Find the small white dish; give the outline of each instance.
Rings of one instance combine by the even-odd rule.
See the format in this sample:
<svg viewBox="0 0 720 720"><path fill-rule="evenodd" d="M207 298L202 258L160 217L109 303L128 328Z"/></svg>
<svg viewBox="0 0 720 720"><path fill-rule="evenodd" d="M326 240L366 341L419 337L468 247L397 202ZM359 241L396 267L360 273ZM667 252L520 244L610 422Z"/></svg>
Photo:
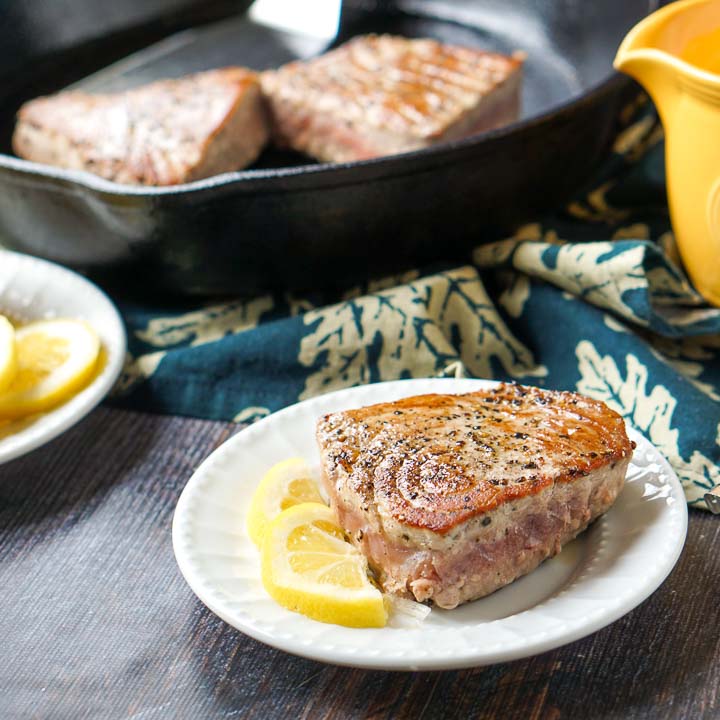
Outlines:
<svg viewBox="0 0 720 720"><path fill-rule="evenodd" d="M675 564L683 546L687 527L687 507L679 480L659 452L637 432L628 433L637 444L625 487L614 506L586 532L533 572L488 597L446 612L435 607L419 627L388 626L382 629L355 629L320 623L278 606L265 592L260 581L258 552L246 533L245 519L251 495L266 470L281 459L301 455L314 465L319 461L313 432L317 418L324 413L430 392L461 393L495 385L484 380L429 379L398 381L358 387L321 396L284 409L239 432L220 447L197 470L179 498L173 525L173 545L180 569L196 595L222 619L253 638L283 650L320 661L358 667L393 670L433 670L470 667L511 660L543 652L588 635L614 621L638 605L661 584Z"/></svg>
<svg viewBox="0 0 720 720"><path fill-rule="evenodd" d="M101 370L90 384L68 401L47 413L7 425L0 425L0 465L39 447L64 432L91 411L108 393L116 381L123 367L126 349L126 336L124 326L117 310L105 294L93 284L79 275L58 265L29 256L0 249L0 314L8 314L12 320L24 323L42 319L63 318L81 319L87 321L99 335L102 343L103 365Z"/></svg>

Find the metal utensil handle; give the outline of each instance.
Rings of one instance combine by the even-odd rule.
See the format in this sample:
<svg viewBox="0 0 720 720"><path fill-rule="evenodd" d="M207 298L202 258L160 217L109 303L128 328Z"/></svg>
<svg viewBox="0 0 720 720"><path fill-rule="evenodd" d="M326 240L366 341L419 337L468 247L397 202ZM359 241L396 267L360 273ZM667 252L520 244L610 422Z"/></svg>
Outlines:
<svg viewBox="0 0 720 720"><path fill-rule="evenodd" d="M711 490L711 491L705 494L704 498L707 505L711 512L715 514L720 514L720 485Z"/></svg>

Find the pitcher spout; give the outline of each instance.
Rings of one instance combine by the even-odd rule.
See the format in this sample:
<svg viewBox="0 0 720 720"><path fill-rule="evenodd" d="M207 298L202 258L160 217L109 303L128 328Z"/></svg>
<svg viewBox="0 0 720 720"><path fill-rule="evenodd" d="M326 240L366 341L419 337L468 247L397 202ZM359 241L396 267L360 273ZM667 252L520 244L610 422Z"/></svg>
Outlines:
<svg viewBox="0 0 720 720"><path fill-rule="evenodd" d="M678 84L688 87L705 88L715 96L720 86L720 0L681 0L670 4L650 15L631 30L622 43L617 53L614 63L614 68L631 76L641 84L653 98L664 121L667 116L667 107L676 99Z"/></svg>
<svg viewBox="0 0 720 720"><path fill-rule="evenodd" d="M613 64L615 69L632 77L645 89L652 98L663 120L666 114L665 109L670 103L674 95L675 82L678 71L676 58L664 49L658 48L657 37L658 22L662 22L662 10L635 27L626 37L618 50Z"/></svg>

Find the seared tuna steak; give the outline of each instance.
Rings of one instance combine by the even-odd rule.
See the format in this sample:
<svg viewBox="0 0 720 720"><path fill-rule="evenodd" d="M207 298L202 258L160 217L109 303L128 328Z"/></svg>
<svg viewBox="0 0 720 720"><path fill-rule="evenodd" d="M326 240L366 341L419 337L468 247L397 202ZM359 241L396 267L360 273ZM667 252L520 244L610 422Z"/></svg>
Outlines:
<svg viewBox="0 0 720 720"><path fill-rule="evenodd" d="M443 44L433 40L371 35L359 37L324 55L306 62L293 62L276 71L263 73L262 86L271 106L275 141L324 161L339 162L350 161L420 149L441 141L449 141L501 126L515 120L519 112L522 56L509 57L479 50Z"/></svg>
<svg viewBox="0 0 720 720"><path fill-rule="evenodd" d="M84 170L120 183L151 185L175 185L242 168L254 162L268 139L268 125L257 74L241 68L227 68L195 74L174 80L163 80L121 93L98 95L70 91L28 102L20 109L13 139L14 152L26 159L70 169Z"/></svg>
<svg viewBox="0 0 720 720"><path fill-rule="evenodd" d="M609 508L621 490L633 448L621 417L602 403L571 392L556 392L508 384L464 395L425 395L328 415L319 420L317 431L324 483L340 522L354 543L365 553L384 590L447 608L487 595L537 567Z"/></svg>

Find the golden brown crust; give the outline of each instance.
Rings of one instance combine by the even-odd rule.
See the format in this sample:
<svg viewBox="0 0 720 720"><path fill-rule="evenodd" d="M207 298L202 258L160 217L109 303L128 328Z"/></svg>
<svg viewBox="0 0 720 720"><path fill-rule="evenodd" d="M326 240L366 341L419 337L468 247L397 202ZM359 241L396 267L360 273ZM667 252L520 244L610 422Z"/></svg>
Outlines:
<svg viewBox="0 0 720 720"><path fill-rule="evenodd" d="M318 424L318 439L325 469L340 468L350 491L363 504L376 504L398 524L444 534L472 518L509 502L533 495L555 482L569 482L633 454L622 418L604 404L571 392L556 392L506 383L494 389L461 395L425 395L324 416Z"/></svg>

